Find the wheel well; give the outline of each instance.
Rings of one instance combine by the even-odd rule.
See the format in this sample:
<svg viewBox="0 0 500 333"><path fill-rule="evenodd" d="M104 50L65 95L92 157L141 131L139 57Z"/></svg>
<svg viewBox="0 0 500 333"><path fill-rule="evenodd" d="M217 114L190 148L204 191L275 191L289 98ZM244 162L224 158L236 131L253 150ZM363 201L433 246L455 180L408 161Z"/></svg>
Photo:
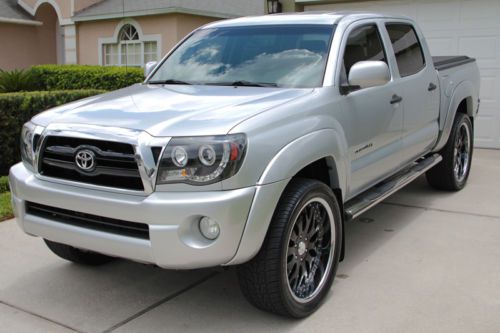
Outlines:
<svg viewBox="0 0 500 333"><path fill-rule="evenodd" d="M460 103L457 109L457 114L460 113L467 115L468 115L473 125L473 107L472 98L470 97L467 98L463 99Z"/></svg>
<svg viewBox="0 0 500 333"><path fill-rule="evenodd" d="M313 179L320 181L328 185L332 190L335 196L340 207L341 212L344 212L342 192L339 186L337 172L335 164L333 158L326 157L313 162L308 165L299 171L294 177L306 178ZM345 252L345 247L344 228L343 226L342 239L342 245L340 257L340 261L344 260ZM341 222L344 223L344 217Z"/></svg>
<svg viewBox="0 0 500 333"><path fill-rule="evenodd" d="M329 186L333 191L340 205L342 205L343 200L342 197L342 193L340 188L338 179L337 170L333 158L329 157L325 157L311 163L303 168L298 172L297 172L293 178L299 177L304 178L314 179L322 182Z"/></svg>
<svg viewBox="0 0 500 333"><path fill-rule="evenodd" d="M331 187L330 170L327 162L325 157L312 163L308 165L299 171L294 177L307 178L311 179L315 179L324 183Z"/></svg>

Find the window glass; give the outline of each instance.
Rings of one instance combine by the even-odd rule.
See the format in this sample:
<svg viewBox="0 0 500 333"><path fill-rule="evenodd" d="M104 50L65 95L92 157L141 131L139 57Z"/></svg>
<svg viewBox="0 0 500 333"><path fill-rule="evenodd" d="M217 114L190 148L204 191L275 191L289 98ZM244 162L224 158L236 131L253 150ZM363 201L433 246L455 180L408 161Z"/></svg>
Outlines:
<svg viewBox="0 0 500 333"><path fill-rule="evenodd" d="M144 63L147 63L151 61L157 61L157 43L155 42L144 42Z"/></svg>
<svg viewBox="0 0 500 333"><path fill-rule="evenodd" d="M344 67L342 71L341 80L342 84L347 83L348 74L352 66L359 61L380 61L387 62L380 35L376 26L374 25L366 25L358 28L352 31L349 36L345 49L343 63Z"/></svg>
<svg viewBox="0 0 500 333"><path fill-rule="evenodd" d="M197 31L172 53L153 76L150 81L180 80L196 84L230 85L235 82L245 81L272 86L289 87L317 87L322 83L328 55L330 42L334 29L332 25L272 25L268 26L226 27L204 29Z"/></svg>
<svg viewBox="0 0 500 333"><path fill-rule="evenodd" d="M395 24L391 23L386 25L387 30L390 37L397 62L400 75L403 77L409 76L417 73L425 67L425 60L421 46L417 36L412 26L407 24Z"/></svg>
<svg viewBox="0 0 500 333"><path fill-rule="evenodd" d="M103 64L107 66L142 66L148 62L158 60L158 50L156 41L141 41L138 31L132 24L126 24L121 29L118 36L118 40L116 43L104 44L102 49L103 55Z"/></svg>
<svg viewBox="0 0 500 333"><path fill-rule="evenodd" d="M127 24L123 26L120 31L120 35L119 39L125 41L134 40L138 40L139 38L138 32L137 31L135 27L130 24Z"/></svg>

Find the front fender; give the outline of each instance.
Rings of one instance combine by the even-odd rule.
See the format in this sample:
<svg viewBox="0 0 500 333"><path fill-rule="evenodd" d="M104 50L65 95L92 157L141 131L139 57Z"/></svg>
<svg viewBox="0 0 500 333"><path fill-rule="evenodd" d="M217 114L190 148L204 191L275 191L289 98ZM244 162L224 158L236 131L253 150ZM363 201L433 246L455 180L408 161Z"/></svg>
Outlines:
<svg viewBox="0 0 500 333"><path fill-rule="evenodd" d="M243 263L253 258L261 248L278 202L286 186L292 177L307 165L325 157L329 159L330 175L332 187L341 188L343 197L345 194L347 178L346 173L346 142L334 129L322 129L296 139L282 148L270 162L262 174L257 184L257 188L237 253L227 265L234 265Z"/></svg>

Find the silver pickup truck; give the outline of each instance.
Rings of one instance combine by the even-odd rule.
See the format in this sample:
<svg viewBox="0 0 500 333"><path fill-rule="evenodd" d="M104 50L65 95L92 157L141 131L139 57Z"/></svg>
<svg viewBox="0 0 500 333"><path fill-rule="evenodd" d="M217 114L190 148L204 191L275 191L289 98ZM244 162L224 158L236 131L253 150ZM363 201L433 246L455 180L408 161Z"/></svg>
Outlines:
<svg viewBox="0 0 500 333"><path fill-rule="evenodd" d="M159 63L146 65L146 81L125 89L81 100L41 113L23 126L21 142L23 161L10 169L13 204L19 225L27 234L42 237L55 255L80 264L99 265L117 256L170 269L185 269L237 265L240 284L245 297L258 308L293 317L304 317L316 310L328 292L345 251L343 225L424 173L431 186L441 190L456 191L465 187L471 166L474 118L479 108L479 73L475 60L464 56L432 58L421 30L411 19L367 13L339 13L331 12L249 17L211 23L192 32Z"/></svg>

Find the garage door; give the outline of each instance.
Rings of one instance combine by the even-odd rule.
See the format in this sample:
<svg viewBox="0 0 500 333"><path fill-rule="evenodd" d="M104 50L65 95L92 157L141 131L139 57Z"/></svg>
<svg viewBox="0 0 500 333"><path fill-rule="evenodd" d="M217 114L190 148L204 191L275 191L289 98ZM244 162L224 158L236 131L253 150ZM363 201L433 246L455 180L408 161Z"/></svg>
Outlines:
<svg viewBox="0 0 500 333"><path fill-rule="evenodd" d="M417 21L424 32L433 55L466 55L476 58L481 71L481 106L479 115L476 121L476 147L500 148L500 20L498 16L500 12L500 0L418 0L388 0L386 1L366 1L362 2L306 6L305 10L358 10L402 14L411 17Z"/></svg>

